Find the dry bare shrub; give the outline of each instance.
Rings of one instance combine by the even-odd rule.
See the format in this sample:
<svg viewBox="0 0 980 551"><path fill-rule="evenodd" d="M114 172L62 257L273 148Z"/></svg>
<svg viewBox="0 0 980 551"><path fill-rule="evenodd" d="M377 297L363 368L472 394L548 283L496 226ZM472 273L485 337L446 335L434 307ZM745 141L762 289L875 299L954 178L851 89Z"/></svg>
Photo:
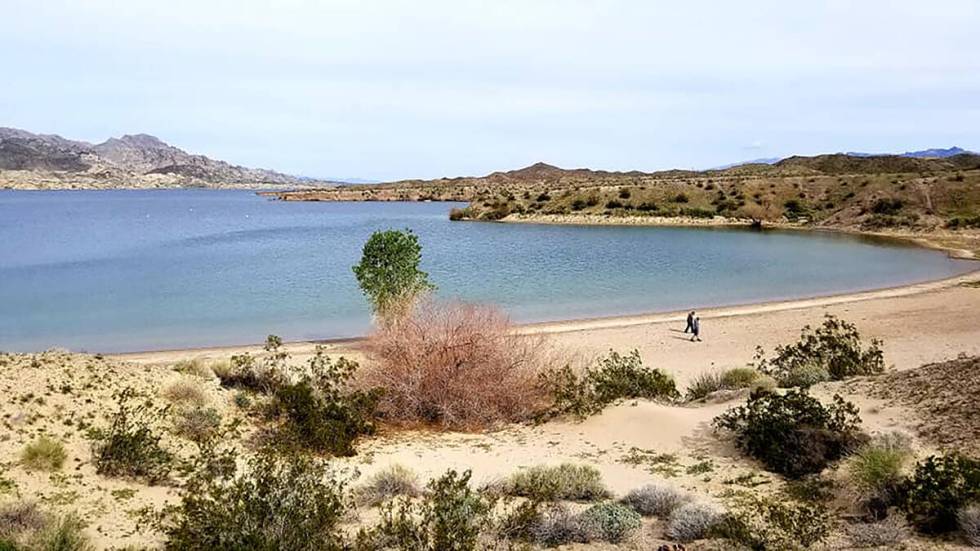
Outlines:
<svg viewBox="0 0 980 551"><path fill-rule="evenodd" d="M959 526L964 535L971 545L980 547L980 504L971 504L959 510L957 517Z"/></svg>
<svg viewBox="0 0 980 551"><path fill-rule="evenodd" d="M204 406L207 402L207 396L198 381L188 376L186 376L170 383L161 390L161 395L171 403L182 406L194 406L199 407Z"/></svg>
<svg viewBox="0 0 980 551"><path fill-rule="evenodd" d="M497 307L459 302L441 302L426 300L419 303L404 317L381 326L368 338L367 351L372 361L363 371L360 382L368 387L380 387L384 389L378 413L390 421L434 423L449 428L477 429L500 423L529 419L546 405L545 394L537 383L539 374L547 363L543 340L537 337L516 335L509 319Z"/></svg>
<svg viewBox="0 0 980 551"><path fill-rule="evenodd" d="M845 531L852 545L857 548L876 548L880 547L895 548L910 537L911 531L903 519L896 515L892 515L881 521L870 523L858 523L847 525Z"/></svg>

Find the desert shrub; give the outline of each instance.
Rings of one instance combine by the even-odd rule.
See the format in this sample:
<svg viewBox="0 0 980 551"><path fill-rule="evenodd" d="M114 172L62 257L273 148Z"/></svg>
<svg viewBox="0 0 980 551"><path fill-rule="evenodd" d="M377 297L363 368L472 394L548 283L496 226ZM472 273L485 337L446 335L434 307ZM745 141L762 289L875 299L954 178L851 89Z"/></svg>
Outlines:
<svg viewBox="0 0 980 551"><path fill-rule="evenodd" d="M35 537L33 543L26 548L42 549L46 551L91 551L95 549L84 532L85 524L76 514L69 514L63 516L53 517L41 532Z"/></svg>
<svg viewBox="0 0 980 551"><path fill-rule="evenodd" d="M181 492L181 503L166 507L157 525L167 538L166 549L276 550L341 550L344 542L338 526L346 514L347 506L343 483L333 479L324 462L299 454L278 456L268 452L263 452L251 458L243 472L236 472L234 460L215 456L202 459L202 467L194 472ZM210 461L217 461L220 467L211 466Z"/></svg>
<svg viewBox="0 0 980 551"><path fill-rule="evenodd" d="M725 509L721 505L705 500L695 500L682 505L673 511L669 518L666 530L667 536L672 539L686 542L704 538L712 531L725 516Z"/></svg>
<svg viewBox="0 0 980 551"><path fill-rule="evenodd" d="M694 377L689 386L686 393L686 400L697 400L705 397L714 392L722 390L735 390L744 388L759 389L771 389L775 387L775 380L751 367L742 367L740 368L733 368L720 372L715 371L702 373Z"/></svg>
<svg viewBox="0 0 980 551"><path fill-rule="evenodd" d="M196 358L192 359L182 360L174 364L173 369L177 372L185 375L189 375L207 379L212 378L214 374L211 368L203 360Z"/></svg>
<svg viewBox="0 0 980 551"><path fill-rule="evenodd" d="M784 204L784 215L788 220L792 221L809 216L810 210L808 206L803 202L797 199L788 199Z"/></svg>
<svg viewBox="0 0 980 551"><path fill-rule="evenodd" d="M171 403L180 406L186 406L203 407L207 402L207 396L196 380L188 378L183 378L172 382L165 386L161 391L161 396Z"/></svg>
<svg viewBox="0 0 980 551"><path fill-rule="evenodd" d="M534 466L515 473L504 483L504 492L510 495L524 497L539 501L573 500L582 501L592 501L608 497L609 493L602 481L601 473L594 467L587 465L578 465L567 463L556 466Z"/></svg>
<svg viewBox="0 0 980 551"><path fill-rule="evenodd" d="M89 433L89 438L92 442L95 468L98 474L108 476L117 476L143 479L152 484L164 481L169 476L174 456L160 445L161 436L154 431L151 425L151 420L165 418L168 412L167 408L157 408L148 400L139 401L139 397L133 388L129 387L114 396L118 403L118 410L111 416L108 428L94 428Z"/></svg>
<svg viewBox="0 0 980 551"><path fill-rule="evenodd" d="M631 191L627 188L622 188L619 190L618 197L621 199L629 199L631 196Z"/></svg>
<svg viewBox="0 0 980 551"><path fill-rule="evenodd" d="M882 547L890 549L897 548L910 537L910 531L906 523L898 516L893 515L879 521L868 523L856 523L848 524L844 530L851 544L857 548L878 548Z"/></svg>
<svg viewBox="0 0 980 551"><path fill-rule="evenodd" d="M427 273L419 269L421 261L421 246L416 235L410 230L375 231L364 245L360 262L352 268L363 293L367 297L379 319L384 320L394 319L403 315L419 295L435 288L429 281Z"/></svg>
<svg viewBox="0 0 980 551"><path fill-rule="evenodd" d="M8 542L12 549L16 549L18 544L22 544L27 538L43 530L48 520L45 514L34 503L26 502L14 502L0 505L0 542Z"/></svg>
<svg viewBox="0 0 980 551"><path fill-rule="evenodd" d="M173 427L175 433L194 442L201 442L214 437L217 433L221 425L221 417L218 411L213 408L195 408L179 410L174 416Z"/></svg>
<svg viewBox="0 0 980 551"><path fill-rule="evenodd" d="M481 534L491 527L492 519L493 500L481 495L469 486L470 472L466 471L461 475L451 470L440 478L430 481L423 499L415 501L405 498L382 505L380 521L377 525L358 534L359 549L397 549L407 551L468 551L477 549Z"/></svg>
<svg viewBox="0 0 980 551"><path fill-rule="evenodd" d="M808 388L819 383L831 380L831 377L826 368L817 361L809 361L798 365L783 373L778 381L778 385L785 388Z"/></svg>
<svg viewBox="0 0 980 551"><path fill-rule="evenodd" d="M67 456L64 446L59 442L47 436L41 436L24 448L21 454L21 463L27 470L34 470L55 471L61 469Z"/></svg>
<svg viewBox="0 0 980 551"><path fill-rule="evenodd" d="M871 212L884 215L893 215L900 211L903 208L904 204L901 199L893 198L879 198L871 205Z"/></svg>
<svg viewBox="0 0 980 551"><path fill-rule="evenodd" d="M605 204L606 209L612 209L623 208L623 203L617 200L610 200Z"/></svg>
<svg viewBox="0 0 980 551"><path fill-rule="evenodd" d="M59 516L46 513L37 508L36 504L25 502L15 502L0 506L0 550L16 551L20 550L29 551L39 550L48 551L90 551L94 549L84 532L84 525L75 514Z"/></svg>
<svg viewBox="0 0 980 551"><path fill-rule="evenodd" d="M863 347L860 335L854 325L828 314L821 326L815 329L807 325L802 329L800 340L795 344L777 346L774 357L767 359L763 359L764 353L761 348L757 350L758 369L764 373L771 375L785 387L798 370L814 370L818 366L825 369L831 380L841 380L851 376L881 373L884 369L884 358L878 339L872 339L867 348Z"/></svg>
<svg viewBox="0 0 980 551"><path fill-rule="evenodd" d="M819 503L826 503L835 498L837 485L832 479L824 478L818 474L787 481L787 483L782 489L782 493L792 499L797 501Z"/></svg>
<svg viewBox="0 0 980 551"><path fill-rule="evenodd" d="M912 475L903 485L900 505L905 511L909 522L922 532L933 534L954 531L957 527L957 514L965 506L973 502L980 501L980 461L953 453L941 456L931 456L917 464Z"/></svg>
<svg viewBox="0 0 980 551"><path fill-rule="evenodd" d="M561 504L556 504L544 513L541 519L532 530L532 540L543 546L551 547L573 543L585 543L589 541L590 537L580 520L579 516L574 514L565 506Z"/></svg>
<svg viewBox="0 0 980 551"><path fill-rule="evenodd" d="M233 401L236 406L241 409L246 409L250 407L252 403L252 398L245 392L240 391L235 393L233 397Z"/></svg>
<svg viewBox="0 0 980 551"><path fill-rule="evenodd" d="M714 419L714 426L734 433L736 445L748 455L762 462L769 470L794 478L822 471L829 462L839 459L863 441L858 427L860 420L855 406L835 395L832 405L824 406L804 390L791 390L785 394L759 390L752 393L745 405L733 408Z"/></svg>
<svg viewBox="0 0 980 551"><path fill-rule="evenodd" d="M590 538L615 543L623 541L641 526L641 518L639 514L627 506L612 502L605 502L594 505L582 512L579 516L579 522Z"/></svg>
<svg viewBox="0 0 980 551"><path fill-rule="evenodd" d="M409 469L400 465L393 465L370 477L364 484L357 489L356 493L358 502L372 506L377 506L397 496L405 496L414 497L420 493L417 475Z"/></svg>
<svg viewBox="0 0 980 551"><path fill-rule="evenodd" d="M686 399L690 401L701 399L715 392L725 389L722 380L721 372L704 372L694 376L689 385L686 392Z"/></svg>
<svg viewBox="0 0 980 551"><path fill-rule="evenodd" d="M541 374L540 384L552 398L553 404L549 413L553 415L571 414L583 417L600 411L607 405L617 400L641 398L667 400L673 400L679 397L673 377L661 370L644 367L637 349L624 356L612 351L594 366L588 367L582 375L578 375L568 366L558 369L551 369Z"/></svg>
<svg viewBox="0 0 980 551"><path fill-rule="evenodd" d="M980 503L975 503L966 506L960 509L957 514L958 525L968 542L973 546L980 547Z"/></svg>
<svg viewBox="0 0 980 551"><path fill-rule="evenodd" d="M904 470L912 455L909 439L898 432L877 436L861 447L847 460L846 467L849 478L854 486L862 494L862 500L872 513L878 517L886 516L888 506L893 503L904 480Z"/></svg>
<svg viewBox="0 0 980 551"><path fill-rule="evenodd" d="M246 352L239 355L232 355L228 364L216 364L211 367L223 387L245 389L264 393L273 392L288 379L287 365L289 354L284 350L281 338L275 335L269 335L264 346L264 354L261 358L257 358Z"/></svg>
<svg viewBox="0 0 980 551"><path fill-rule="evenodd" d="M293 447L340 456L350 456L355 454L354 443L360 436L374 434L374 414L379 394L374 391L353 391L347 394L326 394L308 378L295 383L281 385L277 390L270 408L270 415L280 420L276 437L279 443L287 447Z"/></svg>
<svg viewBox="0 0 980 551"><path fill-rule="evenodd" d="M678 507L691 500L690 494L670 484L657 482L630 491L621 501L643 516L653 516L667 518Z"/></svg>
<svg viewBox="0 0 980 551"><path fill-rule="evenodd" d="M587 205L585 200L581 199L576 199L572 201L570 206L572 211L579 211L584 209Z"/></svg>
<svg viewBox="0 0 980 551"><path fill-rule="evenodd" d="M367 352L373 361L363 373L361 383L385 389L379 405L379 413L388 420L399 422L425 422L452 428L480 428L500 423L527 420L543 408L547 397L536 381L547 360L541 339L515 334L508 318L496 307L454 302L422 301L407 315L396 322L380 326L368 339Z"/></svg>
<svg viewBox="0 0 980 551"><path fill-rule="evenodd" d="M671 201L675 203L687 203L689 202L689 198L686 194L682 192L683 193L679 193L671 198Z"/></svg>
<svg viewBox="0 0 980 551"><path fill-rule="evenodd" d="M648 212L655 211L659 210L659 206L654 202L644 202L637 205L636 209L640 211Z"/></svg>
<svg viewBox="0 0 980 551"><path fill-rule="evenodd" d="M816 503L800 502L743 494L736 498L729 512L721 517L711 530L713 535L720 536L754 550L768 551L806 550L827 539L832 527L832 519L824 505Z"/></svg>
<svg viewBox="0 0 980 551"><path fill-rule="evenodd" d="M712 218L716 215L716 211L700 208L684 208L680 210L680 215L693 218Z"/></svg>

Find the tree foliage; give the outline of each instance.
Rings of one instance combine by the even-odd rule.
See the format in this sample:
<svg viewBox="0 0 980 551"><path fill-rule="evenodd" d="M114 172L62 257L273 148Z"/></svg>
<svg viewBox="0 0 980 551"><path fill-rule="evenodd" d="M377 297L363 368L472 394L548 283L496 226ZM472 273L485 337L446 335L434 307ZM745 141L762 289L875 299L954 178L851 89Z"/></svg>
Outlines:
<svg viewBox="0 0 980 551"><path fill-rule="evenodd" d="M361 261L352 268L363 292L370 302L376 315L382 320L396 318L407 310L419 294L429 291L436 287L428 281L428 274L419 268L421 261L421 246L416 235L409 230L389 230L374 232L364 246Z"/></svg>

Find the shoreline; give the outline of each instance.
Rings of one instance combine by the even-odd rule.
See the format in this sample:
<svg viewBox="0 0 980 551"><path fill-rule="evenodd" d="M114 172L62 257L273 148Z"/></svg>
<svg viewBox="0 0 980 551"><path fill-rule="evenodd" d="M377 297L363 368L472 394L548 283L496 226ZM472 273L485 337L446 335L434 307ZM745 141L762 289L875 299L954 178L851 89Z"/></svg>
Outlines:
<svg viewBox="0 0 980 551"><path fill-rule="evenodd" d="M513 214L494 222L502 223L581 226L666 227L693 228L729 228L752 229L754 221L750 219L732 218L717 216L710 218L700 218L684 216L669 217L653 216L610 216L590 214L578 215L557 215L549 214L527 215ZM980 236L967 233L956 233L897 231L868 231L857 228L826 226L815 226L786 222L764 222L756 228L760 231L774 230L839 233L854 236L892 239L909 245L946 252L952 258L967 260L980 260L978 253L973 250L955 245L943 240L972 239L977 241L980 248ZM482 222L475 219L463 219L459 221Z"/></svg>
<svg viewBox="0 0 980 551"><path fill-rule="evenodd" d="M776 300L703 308L697 309L704 319L730 318L838 305L881 299L891 299L926 294L962 286L967 283L980 283L980 263L975 269L967 273L951 277L871 290L780 300ZM660 312L580 318L516 324L518 335L556 335L610 329L619 329L654 324L682 321L688 310L674 310ZM263 343L245 343L231 345L149 350L101 354L106 357L134 361L162 361L168 357L178 358L193 355L205 356L228 355L249 351L261 350ZM354 351L367 337L353 337L290 341L284 343L287 349L295 354L311 353L319 345L346 351Z"/></svg>

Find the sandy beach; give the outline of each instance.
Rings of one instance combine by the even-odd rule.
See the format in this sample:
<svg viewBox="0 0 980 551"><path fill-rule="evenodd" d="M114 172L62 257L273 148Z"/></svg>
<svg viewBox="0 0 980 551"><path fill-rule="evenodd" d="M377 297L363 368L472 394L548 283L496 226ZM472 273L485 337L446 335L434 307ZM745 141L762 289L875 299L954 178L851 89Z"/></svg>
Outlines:
<svg viewBox="0 0 980 551"><path fill-rule="evenodd" d="M686 311L530 324L521 326L521 332L545 335L558 348L585 357L600 355L610 350L625 351L638 348L646 364L672 372L681 384L703 371L744 365L752 361L757 345L770 351L775 345L795 340L804 324L817 325L828 313L854 322L865 335L883 340L886 363L900 370L952 357L960 353L980 354L980 288L975 287L980 281L980 271L950 279L859 293L795 300L698 310L702 323L702 342L692 343L683 332ZM189 358L219 360L244 352L261 353L260 344L200 349L141 352L111 355L116 359L145 364L169 363ZM332 353L361 356L358 339L320 342ZM317 342L293 342L285 347L298 360L313 354Z"/></svg>

